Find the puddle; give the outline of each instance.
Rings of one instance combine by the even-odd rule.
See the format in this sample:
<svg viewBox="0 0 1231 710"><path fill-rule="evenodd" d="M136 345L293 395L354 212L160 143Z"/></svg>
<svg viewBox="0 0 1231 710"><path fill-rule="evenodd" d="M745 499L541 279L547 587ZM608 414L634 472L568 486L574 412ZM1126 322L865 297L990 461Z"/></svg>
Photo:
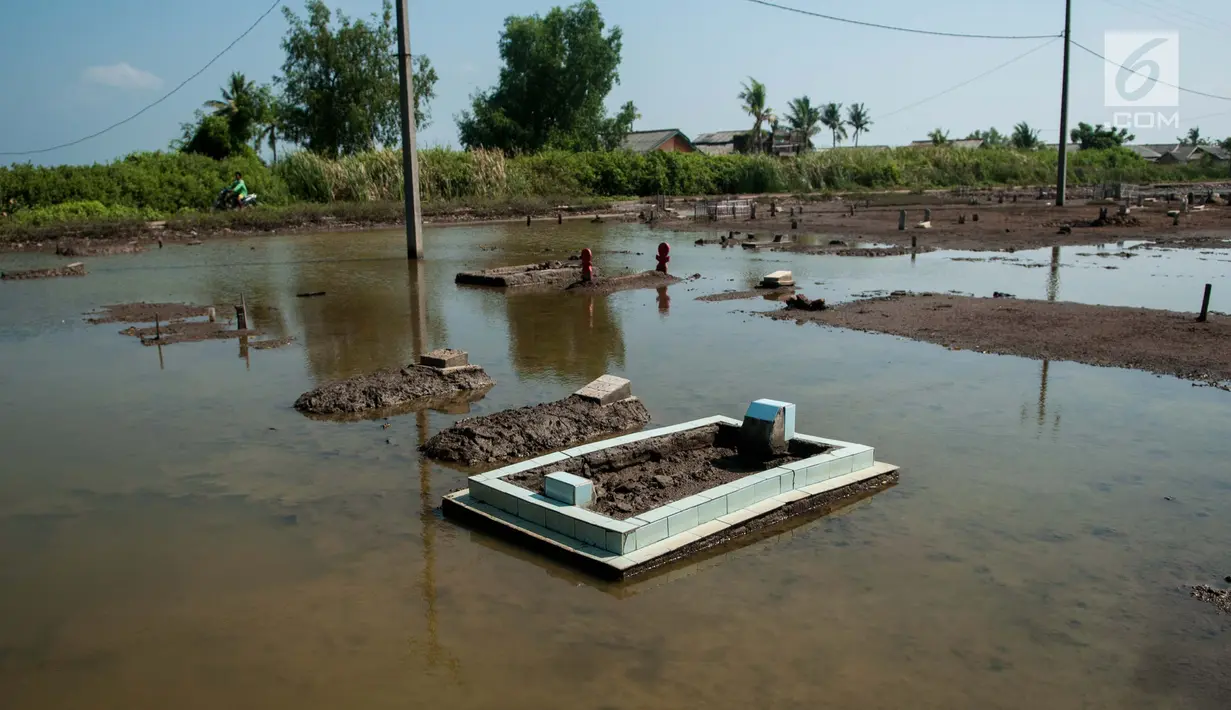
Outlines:
<svg viewBox="0 0 1231 710"><path fill-rule="evenodd" d="M0 499L0 677L7 708L167 705L379 705L394 696L452 708L539 704L591 706L599 696L623 706L783 706L839 702L868 707L1226 707L1231 701L1222 618L1186 594L1186 584L1219 584L1227 569L1231 395L1146 373L960 352L884 336L775 323L740 312L775 307L763 301L697 302L695 296L752 287L769 271L791 269L802 293L836 302L873 290L950 291L1189 310L1199 307L1203 283L1214 283L1213 311L1231 311L1225 266L1183 249L1157 259L1077 257L1092 246L1015 253L1023 263L951 261L990 254L943 252L871 260L693 247L697 235L584 224L434 228L425 235L429 261L408 265L398 231L262 238L87 259L90 278L7 283L0 287L0 358L3 362ZM748 402L764 396L796 402L801 431L875 445L880 459L904 466L901 484L869 501L647 581L633 591L583 582L566 569L440 519L440 496L463 486L465 473L419 458L417 446L461 418L559 398L607 371L627 376L659 425L720 413L739 416ZM299 394L329 380L407 364L415 353L446 346L462 348L498 382L485 398L460 409L346 423L305 419L290 407ZM226 304L240 296L269 310L256 327L295 344L245 359L233 341L144 349L115 324L89 325L80 316L103 305L136 301ZM660 289L570 298L458 288L456 272L542 261L592 247L598 268L637 271L654 268L654 245L671 241L673 273L704 278ZM38 268L55 257L0 254L2 268ZM819 659L840 659L821 686L799 674Z"/></svg>

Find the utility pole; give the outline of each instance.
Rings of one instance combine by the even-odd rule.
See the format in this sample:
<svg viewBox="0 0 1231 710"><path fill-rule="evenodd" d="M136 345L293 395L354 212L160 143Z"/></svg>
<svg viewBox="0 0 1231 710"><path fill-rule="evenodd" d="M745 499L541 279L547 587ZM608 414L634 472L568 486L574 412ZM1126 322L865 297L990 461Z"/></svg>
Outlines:
<svg viewBox="0 0 1231 710"><path fill-rule="evenodd" d="M1070 58L1071 18L1072 0L1065 0L1066 7L1064 37L1062 87L1058 165L1056 206L1065 206L1067 172L1068 114Z"/></svg>
<svg viewBox="0 0 1231 710"><path fill-rule="evenodd" d="M414 118L413 70L410 43L407 0L397 0L398 59L401 136L403 163L404 193L408 260L423 259L421 202L416 142L416 128Z"/></svg>

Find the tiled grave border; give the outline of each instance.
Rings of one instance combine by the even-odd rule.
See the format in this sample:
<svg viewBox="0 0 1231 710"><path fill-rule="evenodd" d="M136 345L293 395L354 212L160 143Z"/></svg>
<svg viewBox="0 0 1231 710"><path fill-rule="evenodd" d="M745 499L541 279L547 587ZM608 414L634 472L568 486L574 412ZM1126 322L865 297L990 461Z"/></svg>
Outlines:
<svg viewBox="0 0 1231 710"><path fill-rule="evenodd" d="M500 510L528 524L582 543L583 549L627 557L671 538L689 534L694 541L717 522L729 525L749 518L741 515L776 498L786 503L813 495L807 490L874 466L873 447L798 434L794 438L835 448L829 452L748 476L620 521L579 507L567 505L503 480L507 476L545 466L567 472L570 460L596 451L720 423L739 427L742 422L723 416L714 416L576 447L470 477L469 499Z"/></svg>

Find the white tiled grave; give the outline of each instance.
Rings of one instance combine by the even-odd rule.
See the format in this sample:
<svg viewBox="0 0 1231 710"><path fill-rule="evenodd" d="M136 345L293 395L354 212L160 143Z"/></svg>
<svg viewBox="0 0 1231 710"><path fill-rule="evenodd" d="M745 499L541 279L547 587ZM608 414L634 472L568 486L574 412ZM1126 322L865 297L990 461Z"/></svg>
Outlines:
<svg viewBox="0 0 1231 710"><path fill-rule="evenodd" d="M740 427L742 422L725 416L715 416L610 439L527 460L469 478L469 488L446 496L449 502L544 539L621 571L641 564L791 503L893 472L898 467L874 461L874 447L794 433L793 405L789 438L832 447L828 452L732 481L621 521L547 497L505 480L510 475L545 467L555 478L573 480L569 463L592 452L716 424ZM787 403L761 400L778 406Z"/></svg>

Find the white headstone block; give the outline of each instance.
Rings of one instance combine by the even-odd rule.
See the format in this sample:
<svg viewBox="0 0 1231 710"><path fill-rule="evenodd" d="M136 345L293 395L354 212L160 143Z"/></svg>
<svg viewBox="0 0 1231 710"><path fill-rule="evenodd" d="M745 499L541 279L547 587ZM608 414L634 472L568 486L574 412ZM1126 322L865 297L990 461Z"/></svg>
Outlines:
<svg viewBox="0 0 1231 710"><path fill-rule="evenodd" d="M581 507L588 505L594 497L592 480L565 472L555 472L545 476L544 492L547 497L566 504Z"/></svg>
<svg viewBox="0 0 1231 710"><path fill-rule="evenodd" d="M744 417L769 422L773 422L777 417L779 412L782 412L784 433L785 439L790 442L795 436L795 412L796 408L794 404L770 399L760 399L751 403Z"/></svg>

